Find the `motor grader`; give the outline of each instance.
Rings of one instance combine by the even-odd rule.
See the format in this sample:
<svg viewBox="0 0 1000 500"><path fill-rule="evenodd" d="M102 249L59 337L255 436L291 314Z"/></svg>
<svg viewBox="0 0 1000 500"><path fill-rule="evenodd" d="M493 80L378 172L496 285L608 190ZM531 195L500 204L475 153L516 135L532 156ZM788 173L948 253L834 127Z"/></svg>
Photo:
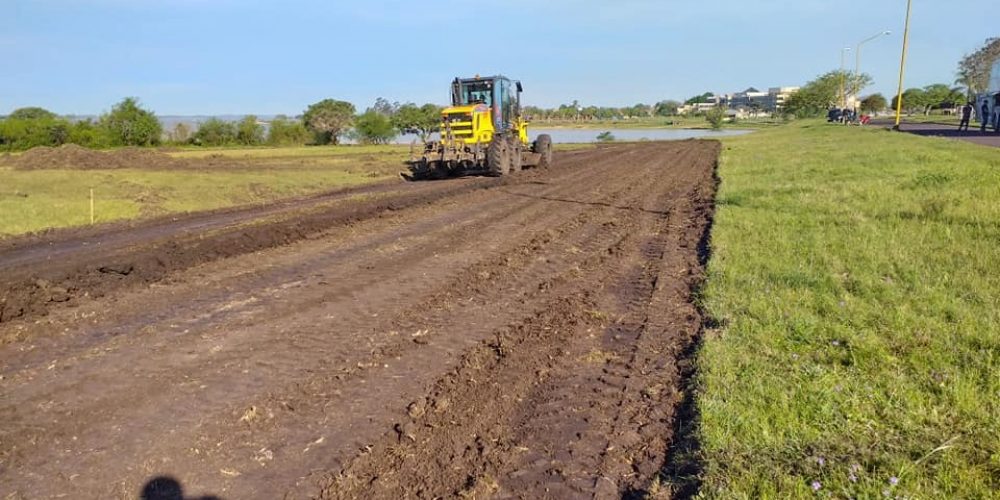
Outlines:
<svg viewBox="0 0 1000 500"><path fill-rule="evenodd" d="M528 123L523 115L520 103L521 83L500 75L491 77L457 78L451 83L451 106L443 109L439 140L424 143L421 153L415 150L407 164L411 173L403 177L409 180L433 179L472 174L502 176L529 167L548 167L552 160L552 141L549 135L541 134L531 143L528 136Z"/></svg>

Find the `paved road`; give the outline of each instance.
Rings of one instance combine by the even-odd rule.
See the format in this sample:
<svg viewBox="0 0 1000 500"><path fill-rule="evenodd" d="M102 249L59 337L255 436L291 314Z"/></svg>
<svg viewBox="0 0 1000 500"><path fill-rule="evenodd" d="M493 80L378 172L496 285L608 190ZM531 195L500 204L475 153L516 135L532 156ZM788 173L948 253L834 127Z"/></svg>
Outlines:
<svg viewBox="0 0 1000 500"><path fill-rule="evenodd" d="M979 129L979 124L975 123L968 132L963 131L959 131L957 125L940 124L936 123L910 124L904 122L901 126L902 131L924 136L929 136L942 137L963 140L986 146L996 147L1000 147L1000 133L995 132L990 129L985 133L981 133ZM873 122L873 124L891 126L890 122L880 123Z"/></svg>

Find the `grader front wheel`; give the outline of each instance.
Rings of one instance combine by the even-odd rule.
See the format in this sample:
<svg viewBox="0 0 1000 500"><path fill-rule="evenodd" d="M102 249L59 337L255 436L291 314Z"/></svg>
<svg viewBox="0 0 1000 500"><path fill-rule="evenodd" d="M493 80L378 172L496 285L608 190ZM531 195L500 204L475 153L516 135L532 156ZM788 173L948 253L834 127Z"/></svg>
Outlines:
<svg viewBox="0 0 1000 500"><path fill-rule="evenodd" d="M487 163L487 167L490 174L496 176L502 176L510 173L511 159L511 149L506 138L499 136L495 136L488 146L486 154Z"/></svg>

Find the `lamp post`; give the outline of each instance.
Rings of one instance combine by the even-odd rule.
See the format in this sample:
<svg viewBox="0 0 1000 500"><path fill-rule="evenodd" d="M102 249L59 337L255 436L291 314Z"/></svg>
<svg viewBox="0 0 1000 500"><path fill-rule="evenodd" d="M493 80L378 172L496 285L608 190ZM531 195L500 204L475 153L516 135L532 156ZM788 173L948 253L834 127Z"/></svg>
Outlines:
<svg viewBox="0 0 1000 500"><path fill-rule="evenodd" d="M841 104L840 108L843 110L846 106L846 102L845 85L846 80L845 59L846 53L852 49L849 47L844 47L841 51L841 61L840 76L841 81L840 90Z"/></svg>
<svg viewBox="0 0 1000 500"><path fill-rule="evenodd" d="M858 43L855 49L856 61L854 76L854 82L853 86L856 94L860 91L860 65L861 49L864 44L881 37L891 35L891 31L885 30Z"/></svg>
<svg viewBox="0 0 1000 500"><path fill-rule="evenodd" d="M912 0L907 0L907 6L903 42L899 76L899 81L897 95L897 100L895 124L894 128L898 130L900 125L903 96L904 75L908 44L910 21L911 14Z"/></svg>

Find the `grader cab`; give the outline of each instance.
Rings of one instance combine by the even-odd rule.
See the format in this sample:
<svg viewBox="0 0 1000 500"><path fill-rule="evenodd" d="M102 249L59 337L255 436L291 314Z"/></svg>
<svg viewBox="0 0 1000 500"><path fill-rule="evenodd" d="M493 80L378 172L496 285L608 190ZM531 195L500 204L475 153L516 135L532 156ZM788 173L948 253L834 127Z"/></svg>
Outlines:
<svg viewBox="0 0 1000 500"><path fill-rule="evenodd" d="M409 180L440 178L471 174L482 174L501 176L529 167L548 167L552 160L552 144L550 136L542 134L533 142L529 142L527 121L523 115L520 103L521 83L502 76L478 77L454 80L451 86L451 106L443 109L439 140L428 142L407 163L411 173L403 176Z"/></svg>

